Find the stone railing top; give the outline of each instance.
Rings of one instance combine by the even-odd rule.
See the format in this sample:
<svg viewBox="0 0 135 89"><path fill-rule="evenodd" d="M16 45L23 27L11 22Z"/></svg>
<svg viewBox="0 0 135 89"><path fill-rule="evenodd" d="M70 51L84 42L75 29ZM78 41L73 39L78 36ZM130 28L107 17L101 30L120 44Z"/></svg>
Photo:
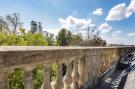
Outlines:
<svg viewBox="0 0 135 89"><path fill-rule="evenodd" d="M72 58L80 57L85 56L96 55L105 49L106 53L108 53L107 49L115 49L117 51L122 48L122 49L131 48L129 47L111 47L90 47L68 46L0 46L0 69L7 68L16 68L21 67L34 65L41 64L48 64L55 63L57 61L63 62L71 60L73 60ZM100 49L102 50L99 50Z"/></svg>
<svg viewBox="0 0 135 89"><path fill-rule="evenodd" d="M111 46L101 47L86 47L72 46L0 46L0 51L22 51L35 50L62 50L66 49L64 50L69 49L96 49L109 48L125 48L129 46L121 46L123 47L119 46L113 46L109 47Z"/></svg>

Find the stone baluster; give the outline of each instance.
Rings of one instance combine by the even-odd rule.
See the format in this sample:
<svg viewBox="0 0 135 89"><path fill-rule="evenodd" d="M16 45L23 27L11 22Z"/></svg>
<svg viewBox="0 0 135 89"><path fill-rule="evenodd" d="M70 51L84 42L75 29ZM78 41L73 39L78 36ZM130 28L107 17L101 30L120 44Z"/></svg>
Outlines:
<svg viewBox="0 0 135 89"><path fill-rule="evenodd" d="M73 80L72 85L73 88L71 89L78 89L79 86L78 85L79 76L78 69L78 63L75 59L74 62L74 63L72 75L72 82Z"/></svg>
<svg viewBox="0 0 135 89"><path fill-rule="evenodd" d="M85 59L85 61L87 61L87 62L85 62L85 68L84 68L85 73L84 74L85 77L84 77L85 78L84 81L88 81L91 80L92 76L88 76L91 75L92 72L91 72L92 70L88 68L89 68L92 62L91 54L90 56L88 55L88 56L85 56L84 60ZM81 70L78 67L79 71ZM79 63L78 65L80 65ZM80 83L79 81L78 83ZM79 75L82 76L82 75ZM80 77L79 80L80 80ZM79 73L79 74L81 74ZM79 67L79 66L78 66Z"/></svg>
<svg viewBox="0 0 135 89"><path fill-rule="evenodd" d="M97 51L97 53L98 57L97 55L98 63L98 77L100 77L100 73L101 61L102 61L101 56L101 51Z"/></svg>
<svg viewBox="0 0 135 89"><path fill-rule="evenodd" d="M110 64L112 66L113 61L117 60L114 58L114 52L115 52L115 50L113 50L113 52L112 51L110 55L111 55L111 61ZM113 61L112 61L113 60Z"/></svg>
<svg viewBox="0 0 135 89"><path fill-rule="evenodd" d="M44 65L44 78L43 83L41 87L41 89L52 89L50 82L50 66Z"/></svg>
<svg viewBox="0 0 135 89"><path fill-rule="evenodd" d="M117 62L119 58L120 60L120 55L119 50L116 50L114 56L114 57L116 60Z"/></svg>
<svg viewBox="0 0 135 89"><path fill-rule="evenodd" d="M64 89L70 89L70 87L72 83L71 70L71 63L69 62L66 63L67 69L66 70L66 74L63 79L64 85Z"/></svg>
<svg viewBox="0 0 135 89"><path fill-rule="evenodd" d="M111 56L108 51L107 58L107 71L110 67L110 63L111 59L110 60L111 57L109 56Z"/></svg>
<svg viewBox="0 0 135 89"><path fill-rule="evenodd" d="M62 78L62 65L58 62L56 62L57 66L56 79L56 80L51 83L53 89L63 89L64 87L63 81Z"/></svg>
<svg viewBox="0 0 135 89"><path fill-rule="evenodd" d="M85 80L85 72L86 74L85 70L86 66L85 68L85 58L87 57L84 57L80 58L80 59L78 63L78 67L79 77L79 82L78 82L80 86L84 86ZM88 76L88 75L87 74L87 76Z"/></svg>
<svg viewBox="0 0 135 89"><path fill-rule="evenodd" d="M105 72L108 68L108 54L106 54L105 57Z"/></svg>
<svg viewBox="0 0 135 89"><path fill-rule="evenodd" d="M34 89L33 82L33 73L32 72L34 68L32 67L25 67L24 70L24 89Z"/></svg>
<svg viewBox="0 0 135 89"><path fill-rule="evenodd" d="M101 74L103 74L104 62L104 57L102 53L101 57L101 61L100 68Z"/></svg>
<svg viewBox="0 0 135 89"><path fill-rule="evenodd" d="M106 63L105 65L106 61L106 58L104 53L103 65L103 72L105 72L106 68L105 70L106 67Z"/></svg>
<svg viewBox="0 0 135 89"><path fill-rule="evenodd" d="M0 70L0 89L8 89L8 80L9 72L6 70Z"/></svg>
<svg viewBox="0 0 135 89"><path fill-rule="evenodd" d="M103 54L103 72L104 70L105 66L105 62L106 58L105 60L105 54Z"/></svg>
<svg viewBox="0 0 135 89"><path fill-rule="evenodd" d="M105 53L105 70L104 71L108 70L107 69L107 55Z"/></svg>

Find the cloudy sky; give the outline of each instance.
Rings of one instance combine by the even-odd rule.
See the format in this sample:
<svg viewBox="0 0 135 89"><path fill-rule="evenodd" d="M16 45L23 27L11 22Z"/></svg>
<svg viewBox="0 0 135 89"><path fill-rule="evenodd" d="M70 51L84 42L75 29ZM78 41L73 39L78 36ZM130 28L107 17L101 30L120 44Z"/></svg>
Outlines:
<svg viewBox="0 0 135 89"><path fill-rule="evenodd" d="M2 0L0 3L0 16L3 16L9 14L16 13L20 13L21 21L22 21L25 28L29 29L31 20L34 20L42 22L44 29L54 33L54 34L58 34L57 33L61 27L65 27L72 31L78 29L86 29L88 25L92 27L95 26L97 30L101 31L101 35L108 43L112 43L131 44L135 44L135 0Z"/></svg>

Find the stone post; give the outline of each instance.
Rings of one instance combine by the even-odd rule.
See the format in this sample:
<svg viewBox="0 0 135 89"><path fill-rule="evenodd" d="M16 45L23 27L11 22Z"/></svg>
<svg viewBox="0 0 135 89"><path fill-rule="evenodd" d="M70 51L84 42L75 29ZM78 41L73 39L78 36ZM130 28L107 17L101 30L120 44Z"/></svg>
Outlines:
<svg viewBox="0 0 135 89"><path fill-rule="evenodd" d="M8 89L8 78L9 72L6 70L0 70L0 89Z"/></svg>
<svg viewBox="0 0 135 89"><path fill-rule="evenodd" d="M44 66L44 78L43 83L41 87L41 89L52 89L50 82L50 64L49 66L45 65Z"/></svg>
<svg viewBox="0 0 135 89"><path fill-rule="evenodd" d="M62 78L62 65L58 62L56 62L57 66L56 80L51 83L51 84L53 88L54 89L63 89L64 86Z"/></svg>
<svg viewBox="0 0 135 89"><path fill-rule="evenodd" d="M72 83L71 70L71 62L67 62L66 64L67 68L66 70L66 74L63 79L64 85L64 89L70 89Z"/></svg>
<svg viewBox="0 0 135 89"><path fill-rule="evenodd" d="M78 83L79 78L78 67L78 63L75 59L74 62L74 63L72 75L72 82L73 80L72 85L73 88L71 89L78 89L79 88Z"/></svg>
<svg viewBox="0 0 135 89"><path fill-rule="evenodd" d="M85 58L87 57L83 57L79 59L78 66L79 78L79 82L78 82L80 86L84 86L85 80Z"/></svg>
<svg viewBox="0 0 135 89"><path fill-rule="evenodd" d="M24 89L34 89L33 83L33 79L32 76L33 78L33 73L32 72L34 68L32 67L28 67L26 68L25 66L24 71Z"/></svg>

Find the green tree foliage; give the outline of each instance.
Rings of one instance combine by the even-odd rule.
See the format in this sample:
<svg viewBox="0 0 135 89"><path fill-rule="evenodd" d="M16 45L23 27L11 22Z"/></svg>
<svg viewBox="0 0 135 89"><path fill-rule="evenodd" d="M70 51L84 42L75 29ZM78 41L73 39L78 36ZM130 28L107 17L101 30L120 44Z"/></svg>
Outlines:
<svg viewBox="0 0 135 89"><path fill-rule="evenodd" d="M57 40L57 44L61 46L68 46L70 44L72 37L72 33L64 28L62 28L59 32L56 38Z"/></svg>
<svg viewBox="0 0 135 89"><path fill-rule="evenodd" d="M48 44L48 46L54 46L55 44L54 34L50 33L46 31L44 31L46 40L47 40Z"/></svg>
<svg viewBox="0 0 135 89"><path fill-rule="evenodd" d="M56 64L52 64L51 67L51 75L50 79L51 81L55 80L56 76L57 65Z"/></svg>
<svg viewBox="0 0 135 89"><path fill-rule="evenodd" d="M9 75L9 89L24 89L23 83L24 85L23 77L24 79L24 73L22 69L18 68L14 70L16 71L12 73Z"/></svg>
<svg viewBox="0 0 135 89"><path fill-rule="evenodd" d="M13 46L44 46L48 45L48 43L45 39L45 38L42 34L38 33L34 34L30 33L26 33L25 35L21 34L22 35L16 34L8 34L6 35L2 33L0 33L0 45L6 46L10 46L8 45Z"/></svg>
<svg viewBox="0 0 135 89"><path fill-rule="evenodd" d="M70 45L79 45L79 43L83 41L82 36L77 34L75 35L76 34L72 34L72 37Z"/></svg>
<svg viewBox="0 0 135 89"><path fill-rule="evenodd" d="M34 89L40 89L42 84L44 75L43 76L44 72L43 67L42 65L38 65L38 66L33 72L33 81Z"/></svg>

